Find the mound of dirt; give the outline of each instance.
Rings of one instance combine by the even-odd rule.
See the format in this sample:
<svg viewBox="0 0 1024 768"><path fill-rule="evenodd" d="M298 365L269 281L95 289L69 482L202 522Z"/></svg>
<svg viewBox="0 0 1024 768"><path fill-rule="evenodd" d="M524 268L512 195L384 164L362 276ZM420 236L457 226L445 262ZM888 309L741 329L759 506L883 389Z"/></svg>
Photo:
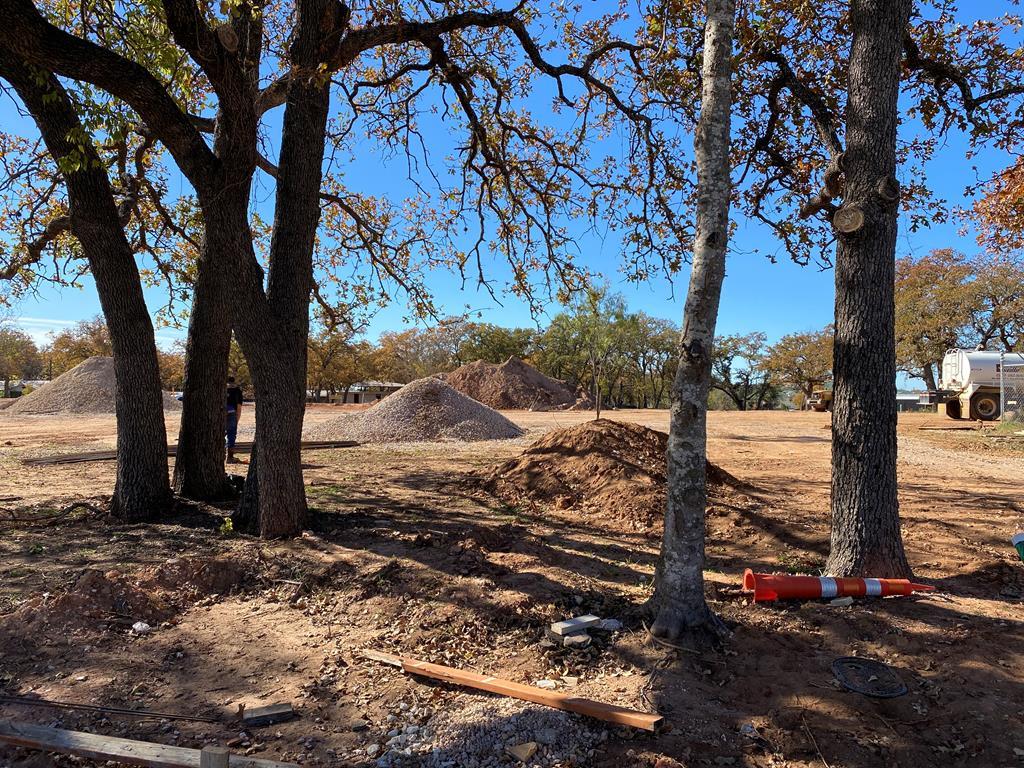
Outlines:
<svg viewBox="0 0 1024 768"><path fill-rule="evenodd" d="M377 443L444 440L473 441L514 438L523 435L523 430L493 409L466 396L439 379L430 377L415 381L383 399L373 407L361 413L341 416L321 423L307 431L306 438L312 440L355 440L360 442Z"/></svg>
<svg viewBox="0 0 1024 768"><path fill-rule="evenodd" d="M172 617L186 605L206 595L224 593L243 583L251 568L236 557L223 556L212 558L191 557L170 560L158 566L147 568L129 577L115 570L105 572L88 569L64 592L54 595L46 593L26 601L0 622L0 630L7 628L23 632L28 628L43 633L76 629L94 629L109 622L130 625L137 621L143 621L153 626Z"/></svg>
<svg viewBox="0 0 1024 768"><path fill-rule="evenodd" d="M479 360L463 366L452 372L437 376L456 390L494 409L515 410L552 410L569 408L577 404L580 399L565 382L547 376L516 357L511 357L500 365Z"/></svg>
<svg viewBox="0 0 1024 768"><path fill-rule="evenodd" d="M512 505L526 502L551 504L560 509L578 511L612 520L628 530L655 532L661 528L666 501L667 434L643 426L604 419L599 419L578 426L552 431L526 449L521 455L497 466L481 479L482 488ZM708 461L707 467L709 500L713 502L729 489L742 489L744 483Z"/></svg>
<svg viewBox="0 0 1024 768"><path fill-rule="evenodd" d="M96 356L88 359L34 391L19 398L8 408L8 412L28 415L65 413L88 414L115 413L115 375L113 357ZM182 404L170 393L164 393L164 410L179 410Z"/></svg>

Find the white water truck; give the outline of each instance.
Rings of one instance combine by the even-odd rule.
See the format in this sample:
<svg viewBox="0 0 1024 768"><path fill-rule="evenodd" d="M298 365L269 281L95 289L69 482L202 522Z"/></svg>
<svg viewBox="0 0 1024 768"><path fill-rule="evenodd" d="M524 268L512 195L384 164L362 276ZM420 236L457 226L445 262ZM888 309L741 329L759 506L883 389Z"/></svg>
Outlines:
<svg viewBox="0 0 1024 768"><path fill-rule="evenodd" d="M1024 353L955 349L949 349L944 356L938 390L922 393L919 400L923 404L935 404L944 405L946 415L951 418L990 421L999 419L1003 408L1002 388L1024 391ZM1008 409L1019 410L1015 400L1004 405Z"/></svg>

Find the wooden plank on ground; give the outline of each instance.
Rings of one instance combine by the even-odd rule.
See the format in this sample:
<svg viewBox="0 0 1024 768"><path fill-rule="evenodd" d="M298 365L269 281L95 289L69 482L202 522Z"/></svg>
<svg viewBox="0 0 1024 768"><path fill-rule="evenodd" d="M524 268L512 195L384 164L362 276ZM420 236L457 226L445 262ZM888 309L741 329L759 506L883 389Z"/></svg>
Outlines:
<svg viewBox="0 0 1024 768"><path fill-rule="evenodd" d="M106 450L68 454L63 454L23 459L22 464L29 466L39 466L116 460L116 450ZM302 450L317 450L356 447L360 444L355 441L304 441L301 445ZM253 442L238 442L235 447L236 453L247 453L252 451ZM176 456L177 450L177 445L168 445L168 456Z"/></svg>
<svg viewBox="0 0 1024 768"><path fill-rule="evenodd" d="M368 658L385 663L400 665L404 671L458 685L498 694L592 717L608 722L654 731L663 720L661 716L608 704L481 674L473 671L457 669L409 658L374 651L364 653Z"/></svg>
<svg viewBox="0 0 1024 768"><path fill-rule="evenodd" d="M109 760L152 768L200 768L200 750L106 736L95 734L53 728L31 724L0 720L0 742L32 749L76 755L98 760ZM298 768L294 764L231 754L229 761L230 768Z"/></svg>

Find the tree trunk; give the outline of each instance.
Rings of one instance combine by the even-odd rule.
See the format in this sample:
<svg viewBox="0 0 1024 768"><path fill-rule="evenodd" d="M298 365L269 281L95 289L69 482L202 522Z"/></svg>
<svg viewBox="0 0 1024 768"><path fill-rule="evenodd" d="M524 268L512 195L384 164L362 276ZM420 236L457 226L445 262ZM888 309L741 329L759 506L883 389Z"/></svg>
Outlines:
<svg viewBox="0 0 1024 768"><path fill-rule="evenodd" d="M923 378L927 390L934 391L938 389L936 381L933 367L931 363L927 363L924 367L922 372L923 374Z"/></svg>
<svg viewBox="0 0 1024 768"><path fill-rule="evenodd" d="M223 200L222 210L204 209L205 235L193 295L186 349L183 402L173 483L175 492L185 498L206 501L229 499L234 492L227 480L224 468L225 454L225 395L231 332L233 296L226 262L230 261L231 243L227 236L232 226L231 217L240 215L230 207L241 205L242 216L247 217L247 200Z"/></svg>
<svg viewBox="0 0 1024 768"><path fill-rule="evenodd" d="M591 373L592 377L592 388L594 393L595 413L595 419L598 420L601 418L602 404L602 398L599 383L599 378L596 365L592 365L592 369Z"/></svg>
<svg viewBox="0 0 1024 768"><path fill-rule="evenodd" d="M912 574L904 552L899 521L896 476L897 444L896 437L894 281L898 207L879 192L895 190L897 111L903 36L908 23L912 0L853 0L851 7L852 46L849 60L846 147L842 166L846 176L843 207L858 205L865 216L862 226L852 233L839 233L834 277L836 282L832 441L832 545L825 572L834 576L908 577Z"/></svg>
<svg viewBox="0 0 1024 768"><path fill-rule="evenodd" d="M705 645L725 632L724 626L706 604L704 593L706 478L706 416L711 377L712 351L727 251L730 192L730 165L731 55L735 9L735 0L708 0L704 42L703 82L701 112L695 138L695 153L698 174L697 217L693 258L680 343L680 357L671 392L667 503L661 555L656 571L655 590L648 607L655 615L651 633L672 642L685 637L694 645Z"/></svg>
<svg viewBox="0 0 1024 768"><path fill-rule="evenodd" d="M152 323L145 302L141 282L131 246L125 234L106 171L65 90L53 75L30 69L11 54L0 51L0 74L12 84L32 115L55 162L64 169L74 162L74 168L63 172L68 194L71 228L89 263L112 342L115 377L115 408L117 427L117 469L111 511L119 519L137 521L154 519L169 511L172 500L168 478L167 446L159 368Z"/></svg>
<svg viewBox="0 0 1024 768"><path fill-rule="evenodd" d="M250 366L256 391L256 448L260 459L247 478L247 485L255 481L257 488L244 494L237 519L255 526L261 537L273 538L299 534L305 523L307 510L301 462L301 434L305 402L310 296L313 285L313 251L320 213L319 197L331 85L320 78L299 78L290 84L284 115L266 301L242 306L236 330ZM290 53L293 66L314 69L325 37L337 34L347 9L328 0L300 0L294 40ZM244 275L247 294L257 298L261 288L256 273Z"/></svg>

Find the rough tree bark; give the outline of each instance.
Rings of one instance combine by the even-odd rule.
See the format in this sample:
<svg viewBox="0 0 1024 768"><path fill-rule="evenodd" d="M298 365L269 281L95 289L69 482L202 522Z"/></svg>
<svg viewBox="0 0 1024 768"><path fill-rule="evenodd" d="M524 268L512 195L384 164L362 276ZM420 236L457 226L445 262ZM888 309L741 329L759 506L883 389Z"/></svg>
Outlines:
<svg viewBox="0 0 1024 768"><path fill-rule="evenodd" d="M932 391L938 389L933 365L930 363L926 363L922 370L923 379L927 390Z"/></svg>
<svg viewBox="0 0 1024 768"><path fill-rule="evenodd" d="M95 148L79 120L70 98L55 76L38 69L32 70L13 54L0 47L0 76L14 87L33 118L53 159L61 167L67 190L72 232L81 245L90 267L112 343L115 374L115 406L117 429L117 466L111 513L123 520L139 521L157 518L171 510L172 498L168 477L167 447L162 395L153 327L147 308L134 255L123 228L108 177Z"/></svg>
<svg viewBox="0 0 1024 768"><path fill-rule="evenodd" d="M735 0L708 0L704 40L703 81L701 112L695 137L695 153L698 177L696 224L693 258L680 342L680 357L671 392L667 505L661 555L656 573L655 588L649 607L655 616L650 633L671 642L686 637L691 644L704 645L725 633L724 624L709 610L704 594L706 479L706 417L711 378L712 351L727 250L731 183L730 168L731 55L734 30Z"/></svg>
<svg viewBox="0 0 1024 768"><path fill-rule="evenodd" d="M320 213L320 190L331 82L325 77L309 77L295 80L289 86L284 116L265 305L244 303L238 310L237 336L249 362L256 394L256 427L255 450L244 493L235 519L237 527L271 538L296 534L304 525L307 509L301 462L301 434L305 403L310 294L313 286L313 252ZM313 72L331 35L344 27L343 8L328 0L300 0L290 58L295 68ZM243 276L243 296L262 294L262 272L250 269Z"/></svg>
<svg viewBox="0 0 1024 768"><path fill-rule="evenodd" d="M209 501L224 499L235 494L224 470L225 451L224 428L226 383L234 303L236 298L231 291L229 255L240 247L231 237L239 228L236 222L247 218L249 185L245 183L225 190L204 206L205 233L193 295L187 340L183 406L174 475L174 491L185 498Z"/></svg>
<svg viewBox="0 0 1024 768"><path fill-rule="evenodd" d="M208 35L204 21L191 22L187 4L167 3L168 21L181 43L199 60L209 60L210 56L194 55L205 46L229 61L237 54L237 60L224 67L218 78L218 118L213 124L213 155L219 160L218 171L197 191L205 229L194 291L187 343L183 409L174 477L174 491L188 498L214 501L236 495L225 474L225 393L232 326L237 315L236 306L241 299L235 277L249 259L254 260L249 214L250 191L257 161L255 142L258 118L255 106L259 92L258 76L263 36L263 23L244 12L233 16L232 26L241 45L238 51L227 51L220 45L193 37L193 30L201 29Z"/></svg>
<svg viewBox="0 0 1024 768"><path fill-rule="evenodd" d="M834 408L832 422L832 521L831 550L825 572L837 576L910 577L911 573L902 542L898 509L896 473L895 324L894 287L898 202L896 171L897 106L904 36L912 4L910 0L852 0L851 7L852 45L849 62L845 152L841 166L845 174L844 203L836 215L836 224L854 222L853 231L839 232L835 268ZM859 214L843 218L839 215L858 208L864 219L858 228Z"/></svg>

